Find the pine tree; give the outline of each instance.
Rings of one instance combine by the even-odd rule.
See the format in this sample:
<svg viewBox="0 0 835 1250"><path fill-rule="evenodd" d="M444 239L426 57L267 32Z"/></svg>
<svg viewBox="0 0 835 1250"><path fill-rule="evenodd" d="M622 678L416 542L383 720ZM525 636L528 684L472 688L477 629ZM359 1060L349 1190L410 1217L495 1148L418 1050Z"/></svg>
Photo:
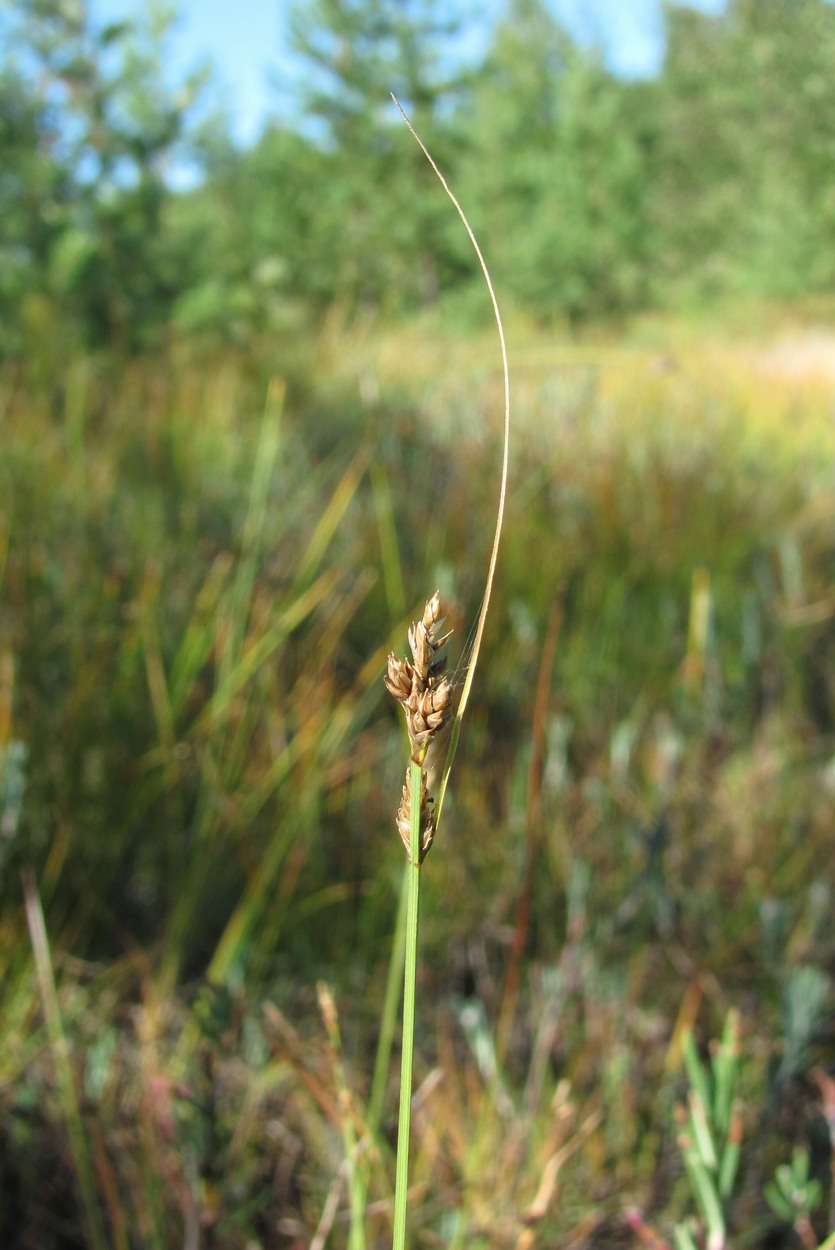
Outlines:
<svg viewBox="0 0 835 1250"><path fill-rule="evenodd" d="M447 50L461 29L462 19L453 6L440 0L314 0L293 10L291 25L294 48L307 67L300 98L309 132L329 155L330 181L318 210L320 229L327 217L336 226L326 232L338 240L333 285L353 311L431 302L448 274L457 270L457 245L449 245L449 215L430 170L396 112L389 94L395 92L440 163L448 167L453 151L445 119L453 108L466 78L460 64Z"/></svg>

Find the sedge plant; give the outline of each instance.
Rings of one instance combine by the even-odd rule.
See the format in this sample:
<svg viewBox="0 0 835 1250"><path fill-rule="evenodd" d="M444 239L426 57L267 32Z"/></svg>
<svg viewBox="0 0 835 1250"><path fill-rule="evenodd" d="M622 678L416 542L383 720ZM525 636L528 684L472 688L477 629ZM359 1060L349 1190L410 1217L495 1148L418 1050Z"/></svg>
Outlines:
<svg viewBox="0 0 835 1250"><path fill-rule="evenodd" d="M396 823L407 854L407 902L401 1067L393 1236L393 1250L405 1250L406 1226L420 886L422 865L438 831L444 796L475 671L491 596L504 515L508 469L510 415L509 376L505 339L500 312L487 265L467 217L440 170L393 95L408 128L422 150L459 215L479 261L493 307L502 358L504 389L503 452L496 522L482 603L457 705L454 687L446 672L445 645L450 635L444 633L440 594L437 590L426 603L422 616L408 631L412 660L389 655L384 684L404 710L409 744L409 758Z"/></svg>

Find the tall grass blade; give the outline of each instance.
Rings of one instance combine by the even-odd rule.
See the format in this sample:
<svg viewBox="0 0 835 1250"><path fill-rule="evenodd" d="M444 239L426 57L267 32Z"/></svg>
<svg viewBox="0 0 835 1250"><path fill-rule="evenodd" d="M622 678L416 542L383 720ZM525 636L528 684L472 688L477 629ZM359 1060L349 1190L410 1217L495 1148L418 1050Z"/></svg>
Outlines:
<svg viewBox="0 0 835 1250"><path fill-rule="evenodd" d="M374 445L373 440L368 440L358 450L348 467L314 529L307 547L300 561L294 583L297 593L306 583L315 573L357 489L373 453Z"/></svg>
<svg viewBox="0 0 835 1250"><path fill-rule="evenodd" d="M28 871L23 877L25 911L35 963L38 988L51 1048L58 1090L80 1193L89 1238L93 1250L108 1250L109 1245L96 1192L94 1177L72 1069L55 982L44 916L34 877Z"/></svg>
<svg viewBox="0 0 835 1250"><path fill-rule="evenodd" d="M406 613L406 601L400 552L394 518L394 511L390 481L384 466L375 462L370 469L370 473L379 538L384 582L389 609L393 619L400 619Z"/></svg>
<svg viewBox="0 0 835 1250"><path fill-rule="evenodd" d="M239 659L249 616L260 551L261 542L265 527L269 486L279 446L281 416L283 408L284 384L274 378L269 387L253 469L248 508L242 536L242 553L232 591L224 607L227 618L227 634L220 667L220 684L223 685Z"/></svg>

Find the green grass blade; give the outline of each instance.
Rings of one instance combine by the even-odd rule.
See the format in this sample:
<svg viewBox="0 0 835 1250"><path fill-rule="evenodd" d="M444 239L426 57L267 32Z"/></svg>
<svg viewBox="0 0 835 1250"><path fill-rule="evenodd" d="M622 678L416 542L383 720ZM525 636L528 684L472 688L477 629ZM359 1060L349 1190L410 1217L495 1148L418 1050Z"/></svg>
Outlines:
<svg viewBox="0 0 835 1250"><path fill-rule="evenodd" d="M710 1079L709 1075L699 1057L693 1037L692 1031L688 1030L683 1039L683 1054L687 1075L691 1088L699 1097L704 1107L712 1106Z"/></svg>
<svg viewBox="0 0 835 1250"><path fill-rule="evenodd" d="M391 488L389 478L383 465L376 461L371 466L370 473L380 546L384 582L389 610L393 619L400 619L406 612L406 601L400 552L395 522Z"/></svg>
<svg viewBox="0 0 835 1250"><path fill-rule="evenodd" d="M231 595L226 605L228 616L228 630L220 668L222 679L235 665L239 657L249 615L253 588L256 576L261 543L265 528L269 487L280 442L280 426L283 407L284 385L273 378L268 393L253 469L248 508L242 536L242 553Z"/></svg>
<svg viewBox="0 0 835 1250"><path fill-rule="evenodd" d="M373 453L374 445L369 441L360 447L339 482L317 524L299 564L295 580L297 593L315 573L357 489Z"/></svg>
<svg viewBox="0 0 835 1250"><path fill-rule="evenodd" d="M703 1218L708 1234L708 1244L713 1250L724 1245L724 1219L720 1202L712 1176L697 1148L690 1146L683 1151L683 1158L693 1194Z"/></svg>
<svg viewBox="0 0 835 1250"><path fill-rule="evenodd" d="M722 1038L715 1051L712 1062L714 1080L713 1119L717 1130L724 1135L730 1130L734 1094L736 1086L739 1061L739 1046L738 1042L739 1022L738 1011L728 1011Z"/></svg>

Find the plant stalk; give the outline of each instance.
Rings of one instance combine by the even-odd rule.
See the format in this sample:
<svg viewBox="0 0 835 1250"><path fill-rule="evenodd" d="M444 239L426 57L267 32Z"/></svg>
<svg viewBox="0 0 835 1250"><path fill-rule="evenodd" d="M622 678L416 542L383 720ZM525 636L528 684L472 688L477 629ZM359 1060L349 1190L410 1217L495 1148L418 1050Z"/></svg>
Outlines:
<svg viewBox="0 0 835 1250"><path fill-rule="evenodd" d="M406 1222L414 1037L419 902L421 858L421 837L420 820L421 764L411 761L411 813L410 852L408 870L403 1017L400 1100L399 1105L393 1240L393 1250L406 1250Z"/></svg>

